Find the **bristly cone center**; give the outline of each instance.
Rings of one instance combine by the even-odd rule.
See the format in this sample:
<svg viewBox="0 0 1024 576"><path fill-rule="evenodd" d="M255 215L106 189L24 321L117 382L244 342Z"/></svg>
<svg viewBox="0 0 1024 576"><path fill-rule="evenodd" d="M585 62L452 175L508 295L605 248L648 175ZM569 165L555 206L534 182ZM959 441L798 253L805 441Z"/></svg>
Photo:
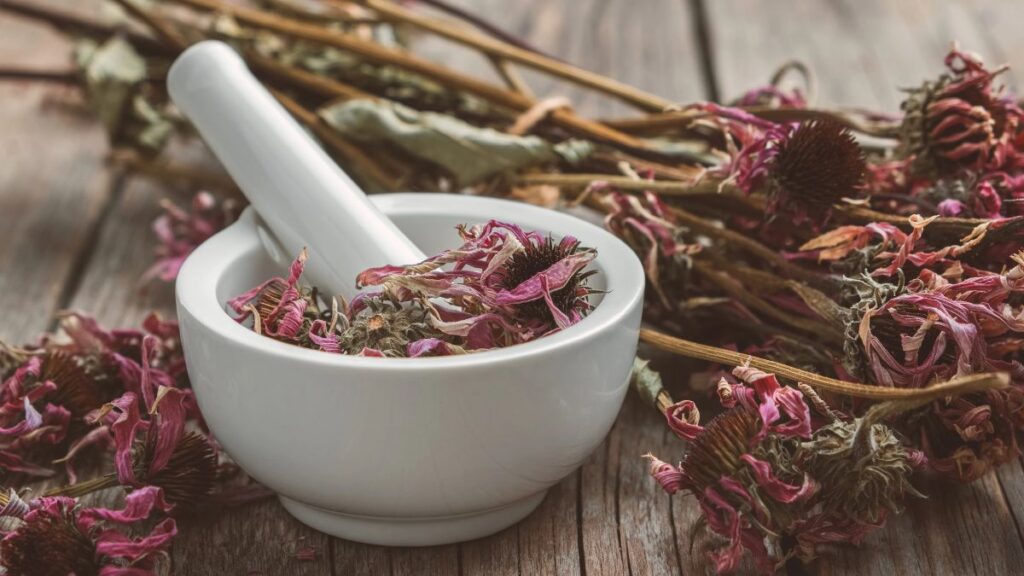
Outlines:
<svg viewBox="0 0 1024 576"><path fill-rule="evenodd" d="M781 142L771 174L776 193L780 202L789 202L821 212L846 197L855 195L864 183L867 167L863 150L848 129L834 121L811 121L799 125L788 138Z"/></svg>
<svg viewBox="0 0 1024 576"><path fill-rule="evenodd" d="M24 523L0 543L0 566L6 569L6 576L65 576L72 574L79 576L97 576L100 571L97 560L97 552L94 543L76 527L70 510L64 510L60 516L40 515Z"/></svg>
<svg viewBox="0 0 1024 576"><path fill-rule="evenodd" d="M549 236L539 244L529 243L521 250L513 254L505 264L502 283L506 289L512 289L565 258L577 252L579 245L579 241L566 246L556 242ZM568 315L577 302L577 289L586 283L586 278L591 274L580 271L573 275L565 286L551 293L551 297L555 307ZM543 298L516 305L517 313L524 318L546 321L554 321L553 315Z"/></svg>

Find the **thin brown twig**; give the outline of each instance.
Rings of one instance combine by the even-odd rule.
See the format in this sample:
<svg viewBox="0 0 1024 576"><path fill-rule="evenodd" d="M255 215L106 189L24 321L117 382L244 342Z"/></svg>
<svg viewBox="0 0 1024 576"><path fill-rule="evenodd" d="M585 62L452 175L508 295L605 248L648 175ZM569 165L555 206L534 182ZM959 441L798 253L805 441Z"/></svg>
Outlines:
<svg viewBox="0 0 1024 576"><path fill-rule="evenodd" d="M196 9L226 13L246 24L285 35L342 49L357 54L371 62L392 65L426 76L437 82L474 94L494 104L518 111L526 111L535 103L533 99L476 78L459 73L443 66L404 52L385 47L375 42L314 25L286 18L267 12L226 3L220 0L171 0ZM633 149L643 149L643 142L630 136L579 116L567 109L558 109L548 116L552 122L577 135Z"/></svg>
<svg viewBox="0 0 1024 576"><path fill-rule="evenodd" d="M152 11L139 5L133 0L115 0L113 1L133 17L148 26L158 38L171 48L178 52L182 51L188 46L188 42L168 21Z"/></svg>
<svg viewBox="0 0 1024 576"><path fill-rule="evenodd" d="M842 343L842 334L838 333L834 328L824 323L808 318L797 317L789 314L748 290L734 279L728 277L717 271L713 265L699 259L694 259L693 266L702 276L717 286L732 298L761 314L789 327L825 340L833 344Z"/></svg>
<svg viewBox="0 0 1024 576"><path fill-rule="evenodd" d="M518 72L508 61L498 56L490 55L487 57L492 64L496 72L503 80L510 89L527 97L531 98L535 98L535 94Z"/></svg>
<svg viewBox="0 0 1024 576"><path fill-rule="evenodd" d="M387 0L357 0L361 3L374 10L386 18L403 22L497 57L539 70L563 79L610 95L646 111L661 111L671 106L672 102L602 75L565 63L453 25L447 22L422 16ZM328 0L333 4L340 0Z"/></svg>
<svg viewBox="0 0 1024 576"><path fill-rule="evenodd" d="M1003 372L975 374L956 378L924 388L913 389L876 386L842 381L817 374L778 362L734 351L702 344L682 339L652 329L644 328L639 332L641 340L659 349L684 356L732 366L750 366L798 382L803 382L818 389L847 396L876 400L909 400L934 399L946 396L990 389L1004 388L1009 385L1009 375Z"/></svg>
<svg viewBox="0 0 1024 576"><path fill-rule="evenodd" d="M130 30L125 30L123 26L117 26L68 11L34 2L26 2L19 0L0 0L0 11L4 11L9 13L44 22L61 29L73 29L94 37L105 38L115 34L121 34L134 46L141 51L151 53L167 53L169 48L153 37Z"/></svg>
<svg viewBox="0 0 1024 576"><path fill-rule="evenodd" d="M78 72L74 70L47 70L5 66L0 68L0 80L22 80L46 82L61 83L74 83L78 81L79 77Z"/></svg>
<svg viewBox="0 0 1024 576"><path fill-rule="evenodd" d="M695 231L731 244L759 258L771 267L775 268L787 276L798 279L819 287L828 287L834 283L833 279L827 275L803 268L788 261L777 252L742 234L714 224L702 218L675 206L669 206L669 209L679 222Z"/></svg>
<svg viewBox="0 0 1024 576"><path fill-rule="evenodd" d="M416 0L421 3L432 7L465 22L495 38L523 49L554 59L559 59L546 53L490 23L483 19L443 0Z"/></svg>

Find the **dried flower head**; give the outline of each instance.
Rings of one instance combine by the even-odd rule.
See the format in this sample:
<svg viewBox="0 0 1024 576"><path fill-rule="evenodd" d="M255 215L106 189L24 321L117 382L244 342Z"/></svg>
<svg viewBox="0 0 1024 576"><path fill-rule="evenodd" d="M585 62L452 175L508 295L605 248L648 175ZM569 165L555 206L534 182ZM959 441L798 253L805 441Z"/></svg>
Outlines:
<svg viewBox="0 0 1024 576"><path fill-rule="evenodd" d="M0 565L8 576L97 576L109 574L129 574L142 576L154 573L157 559L162 555L177 532L174 520L167 518L154 525L146 522L169 508L158 488L151 487L128 494L123 510L82 507L73 499L64 497L42 498L33 502L32 509L21 517L16 527L7 531L0 545ZM113 526L131 527L132 537ZM142 532L140 524L152 526Z"/></svg>
<svg viewBox="0 0 1024 576"><path fill-rule="evenodd" d="M858 542L869 532L881 526L889 512L898 511L904 494L915 494L907 479L919 457L904 449L890 429L880 424L870 425L861 420L841 421L809 388L810 400L800 390L780 386L774 376L744 366L734 371L738 384L724 379L718 385L719 398L728 410L702 427L695 420L700 417L686 400L668 410L669 427L690 444L678 468L652 457L651 474L668 493L687 489L698 499L705 528L724 539L724 544L710 553L719 573L736 567L744 551L751 554L760 572L771 573L789 557L812 558L820 544ZM808 401L831 422L814 427Z"/></svg>
<svg viewBox="0 0 1024 576"><path fill-rule="evenodd" d="M538 242L532 241L524 244L523 249L515 252L506 260L499 273L501 286L507 290L512 290L558 263L571 257L581 250L581 244L574 239L563 242L556 242L550 235ZM556 310L567 316L580 308L587 309L588 305L585 298L588 292L586 288L587 278L596 271L580 271L570 276L563 286L550 292L551 309L544 298L520 303L514 306L516 314L528 321L532 320L554 323Z"/></svg>
<svg viewBox="0 0 1024 576"><path fill-rule="evenodd" d="M349 354L358 355L367 350L376 351L385 356L396 357L407 356L410 343L423 339L439 337L441 333L431 326L427 309L418 303L414 303L404 306L400 303L380 298L368 298L364 309L359 312L350 322L349 326L339 336L341 350Z"/></svg>
<svg viewBox="0 0 1024 576"><path fill-rule="evenodd" d="M916 171L950 174L965 170L993 170L1017 163L1018 154L1015 147L1022 111L1014 102L993 85L995 78L1006 70L1005 66L992 71L986 69L978 57L954 47L944 60L949 71L936 80L926 82L920 87L910 91L902 106L904 117L901 127L901 149L903 157L916 157Z"/></svg>
<svg viewBox="0 0 1024 576"><path fill-rule="evenodd" d="M799 207L797 211L805 211L817 214L823 213L843 198L857 195L864 182L866 174L866 164L863 151L849 130L834 121L812 121L801 124L791 131L787 137L779 141L774 161L769 174L772 202L782 210L790 212L787 206Z"/></svg>
<svg viewBox="0 0 1024 576"><path fill-rule="evenodd" d="M199 192L193 197L191 211L187 211L168 201L161 202L165 213L154 221L152 227L159 243L156 252L157 261L143 275L144 281L154 278L169 282L174 280L188 255L204 241L225 227L237 218L239 209L234 201L220 199L206 192Z"/></svg>
<svg viewBox="0 0 1024 576"><path fill-rule="evenodd" d="M907 286L907 292L890 298L878 307L866 310L859 324L859 339L872 381L879 385L906 388L922 388L935 381L987 371L1009 372L1012 383L1011 387L940 400L901 419L904 432L924 448L932 468L943 475L964 481L975 479L993 467L1018 457L1016 434L1024 427L1024 367L1020 360L1024 327L1024 257L1019 258L1015 267L1001 274L984 273L952 283L926 271Z"/></svg>
<svg viewBox="0 0 1024 576"><path fill-rule="evenodd" d="M56 499L44 503L42 507L28 513L22 525L0 542L0 563L10 576L67 576L72 573L78 576L98 576L101 569L95 543L87 532L83 531L77 520L74 501L69 499Z"/></svg>

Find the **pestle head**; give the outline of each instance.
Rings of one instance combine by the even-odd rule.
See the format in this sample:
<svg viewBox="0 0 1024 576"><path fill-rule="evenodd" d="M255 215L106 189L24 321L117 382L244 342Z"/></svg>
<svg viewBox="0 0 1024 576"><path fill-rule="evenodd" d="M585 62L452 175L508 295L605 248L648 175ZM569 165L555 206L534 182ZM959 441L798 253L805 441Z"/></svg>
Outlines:
<svg viewBox="0 0 1024 576"><path fill-rule="evenodd" d="M415 263L426 257L393 223L370 202L363 191L338 166L252 74L240 56L228 44L206 40L191 47L177 58L169 71L167 85L172 100L196 128L259 215L269 233L261 235L274 260L292 259L304 248L310 253L305 275L324 292L350 298L355 295L355 277L364 269L387 264L398 265Z"/></svg>

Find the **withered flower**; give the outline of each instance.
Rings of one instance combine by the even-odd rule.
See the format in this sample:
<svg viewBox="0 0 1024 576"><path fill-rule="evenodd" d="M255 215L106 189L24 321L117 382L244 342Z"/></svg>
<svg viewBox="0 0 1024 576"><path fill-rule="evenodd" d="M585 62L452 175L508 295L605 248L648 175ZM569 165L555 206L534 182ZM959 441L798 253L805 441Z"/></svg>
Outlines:
<svg viewBox="0 0 1024 576"><path fill-rule="evenodd" d="M320 302L316 290L299 286L305 258L303 253L292 265L288 278L274 278L229 301L241 321L253 316L256 331L281 341L333 353L372 356L406 356L447 355L511 345L532 340L576 323L591 310L588 264L597 256L593 249L582 247L576 239L568 235L557 241L514 225L493 220L483 225L458 227L464 244L408 266L383 266L365 270L357 277L358 288L377 287L362 291L348 303L333 303L329 311Z"/></svg>
<svg viewBox="0 0 1024 576"><path fill-rule="evenodd" d="M705 528L725 540L723 545L709 553L719 573L735 568L746 550L762 573L774 573L778 565L793 556L806 560L814 557L820 544L858 542L868 533L881 526L889 512L898 511L904 494L914 493L907 479L920 458L905 449L885 425L841 420L814 394L809 400L801 390L780 386L774 376L743 366L733 372L742 382L721 381L718 388L719 398L727 410L702 427L697 422L699 415L690 401L682 401L666 412L670 428L690 443L679 467L652 458L651 474L668 493L688 490L698 499ZM828 424L814 426L808 401L825 414Z"/></svg>
<svg viewBox="0 0 1024 576"><path fill-rule="evenodd" d="M550 235L538 241L531 241L524 244L523 249L515 252L506 260L499 273L501 286L507 290L512 290L555 265L572 257L581 250L580 242L571 237L556 243ZM551 291L549 295L551 303L550 309L546 297L524 302L514 306L517 315L528 320L538 320L544 322L555 322L555 314L559 312L566 317L573 313L581 306L587 307L585 297L581 303L581 297L588 293L586 288L587 278L596 271L580 271L569 276L567 280L561 287Z"/></svg>
<svg viewBox="0 0 1024 576"><path fill-rule="evenodd" d="M607 215L604 220L604 227L629 244L642 260L646 276L664 308L671 309L675 306L668 292L682 283L691 265L690 256L701 251L701 244L683 242L681 229L668 207L656 194L648 191L639 197L615 191L602 197L607 206Z"/></svg>
<svg viewBox="0 0 1024 576"><path fill-rule="evenodd" d="M429 338L436 338L442 334L430 325L429 312L417 302L404 306L400 303L380 298L368 298L364 309L359 312L350 322L348 327L339 335L340 350L353 355L361 354L366 349L378 351L385 356L407 356L410 343Z"/></svg>
<svg viewBox="0 0 1024 576"><path fill-rule="evenodd" d="M137 490L150 486L159 487L170 505L174 506L175 512L187 511L204 502L211 494L218 477L216 453L207 438L198 433L185 431L186 396L180 389L160 388L152 404L145 407L149 418L143 418L141 399L131 392L126 393L105 408L104 421L114 439L116 477L121 485Z"/></svg>
<svg viewBox="0 0 1024 576"><path fill-rule="evenodd" d="M33 502L32 509L24 514L13 529L6 532L0 544L0 565L8 576L99 576L107 574L130 574L134 576L155 575L156 561L166 550L177 531L174 520L168 517L140 536L136 525L169 508L158 488L150 487L128 494L123 510L81 507L74 499L62 497L42 498ZM113 526L133 527L134 538Z"/></svg>
<svg viewBox="0 0 1024 576"><path fill-rule="evenodd" d="M1018 456L1017 433L1024 428L1024 368L1019 357L1024 344L1019 334L1024 333L1024 308L1020 302L1024 292L1024 256L1017 254L1015 267L1001 274L984 273L953 283L927 272L907 286L909 290L864 313L859 326L859 339L872 381L879 385L906 388L922 388L935 381L987 371L1001 371L1010 373L1011 386L937 401L902 418L901 428L925 450L931 468L943 476L964 481L974 480L989 470Z"/></svg>
<svg viewBox="0 0 1024 576"><path fill-rule="evenodd" d="M156 249L156 261L143 275L143 282L156 277L165 282L173 281L185 260L200 244L235 220L240 209L233 200L222 200L206 192L199 192L193 198L191 210L187 211L168 201L161 202L164 213L153 222L152 227L159 243Z"/></svg>
<svg viewBox="0 0 1024 576"><path fill-rule="evenodd" d="M918 88L911 90L902 105L904 116L900 129L902 156L916 158L915 165L918 172L948 175L965 170L994 170L1020 164L1016 144L1022 111L1012 99L1003 94L1002 87L994 87L994 81L1007 67L989 71L977 56L961 51L954 46L944 61L949 70L934 81L928 81Z"/></svg>
<svg viewBox="0 0 1024 576"><path fill-rule="evenodd" d="M866 174L866 164L863 151L848 129L833 121L811 121L799 125L785 138L780 140L773 164L769 172L769 194L775 210L801 215L826 213L831 206L844 198L857 195L864 182Z"/></svg>
<svg viewBox="0 0 1024 576"><path fill-rule="evenodd" d="M860 194L866 182L868 172L864 152L849 130L837 122L826 120L816 120L794 125L774 125L741 149L729 167L729 179L747 194L760 190L769 195L768 214L784 213L801 223L809 221L819 226L834 204L846 197L854 197Z"/></svg>

